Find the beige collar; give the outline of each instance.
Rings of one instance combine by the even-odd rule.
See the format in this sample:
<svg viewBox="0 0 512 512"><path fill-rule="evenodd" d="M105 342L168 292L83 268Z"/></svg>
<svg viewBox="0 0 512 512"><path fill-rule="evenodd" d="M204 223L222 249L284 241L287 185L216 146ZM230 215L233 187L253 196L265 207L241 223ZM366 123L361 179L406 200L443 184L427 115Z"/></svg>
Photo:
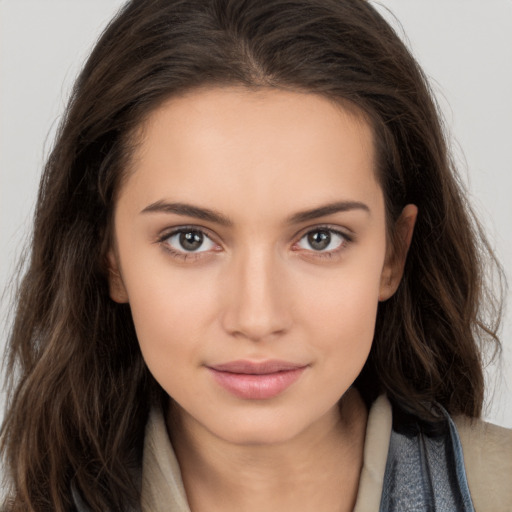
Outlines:
<svg viewBox="0 0 512 512"><path fill-rule="evenodd" d="M370 410L368 420L365 441L363 467L361 472L358 493L354 512L374 512L379 510L382 492L384 476L388 453L392 426L392 411L390 403L385 395L381 395L373 404Z"/></svg>
<svg viewBox="0 0 512 512"><path fill-rule="evenodd" d="M191 512L188 505L178 462L168 436L163 415L161 409L153 408L147 424L144 444L141 503L143 512ZM356 504L354 512L372 512L379 509L391 430L392 416L390 404L385 396L381 396L375 401L370 410L365 441L364 460Z"/></svg>
<svg viewBox="0 0 512 512"><path fill-rule="evenodd" d="M178 462L168 436L162 411L158 408L152 408L146 428L144 443L142 473L141 506L143 512L191 512L188 505Z"/></svg>

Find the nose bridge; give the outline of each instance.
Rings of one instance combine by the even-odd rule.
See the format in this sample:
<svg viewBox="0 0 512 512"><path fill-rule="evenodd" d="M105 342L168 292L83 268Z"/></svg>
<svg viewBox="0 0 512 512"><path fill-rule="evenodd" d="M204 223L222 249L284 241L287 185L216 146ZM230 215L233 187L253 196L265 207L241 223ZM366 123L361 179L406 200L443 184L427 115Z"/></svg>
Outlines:
<svg viewBox="0 0 512 512"><path fill-rule="evenodd" d="M224 319L226 329L232 334L245 337L254 341L261 340L269 336L282 333L290 327L289 309L286 304L286 291L283 287L282 276L283 269L278 254L261 244L240 251L233 259L229 277L229 298Z"/></svg>

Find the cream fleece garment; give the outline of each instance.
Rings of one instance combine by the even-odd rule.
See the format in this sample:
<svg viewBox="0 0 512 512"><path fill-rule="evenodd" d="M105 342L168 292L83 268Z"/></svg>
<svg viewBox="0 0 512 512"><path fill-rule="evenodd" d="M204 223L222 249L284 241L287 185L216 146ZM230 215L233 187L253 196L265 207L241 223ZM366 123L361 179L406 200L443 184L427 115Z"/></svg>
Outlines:
<svg viewBox="0 0 512 512"><path fill-rule="evenodd" d="M512 512L512 430L477 420L472 420L466 417L455 417L454 419L462 445L468 483L474 507L476 512Z"/></svg>
<svg viewBox="0 0 512 512"><path fill-rule="evenodd" d="M477 420L472 422L466 418L455 418L454 420L457 426L463 448L468 482L476 512L512 512L512 431ZM146 429L143 460L141 505L143 512L190 512L177 460L168 437L163 416L160 410L152 409ZM357 499L354 512L378 512L379 508L390 437L392 420L391 405L385 396L380 396L370 408L365 442L363 467L361 474Z"/></svg>

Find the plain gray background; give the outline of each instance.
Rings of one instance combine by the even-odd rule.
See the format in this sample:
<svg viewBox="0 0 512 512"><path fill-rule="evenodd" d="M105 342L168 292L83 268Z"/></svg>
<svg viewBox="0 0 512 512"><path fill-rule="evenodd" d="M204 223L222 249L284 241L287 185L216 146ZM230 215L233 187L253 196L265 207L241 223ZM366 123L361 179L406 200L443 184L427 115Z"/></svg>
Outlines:
<svg viewBox="0 0 512 512"><path fill-rule="evenodd" d="M392 10L401 23L406 35L398 28L429 77L445 116L457 160L470 189L470 198L481 218L512 283L512 0L383 0L382 4ZM123 2L119 0L0 0L0 293L7 286L28 236L40 172L73 80L96 38L111 16ZM488 369L489 392L484 416L496 423L512 427L512 322L509 308L503 326L504 351L501 370L495 365ZM6 336L5 325L10 301L8 291L1 302L0 349L4 345ZM385 11L386 17L396 24L391 15Z"/></svg>

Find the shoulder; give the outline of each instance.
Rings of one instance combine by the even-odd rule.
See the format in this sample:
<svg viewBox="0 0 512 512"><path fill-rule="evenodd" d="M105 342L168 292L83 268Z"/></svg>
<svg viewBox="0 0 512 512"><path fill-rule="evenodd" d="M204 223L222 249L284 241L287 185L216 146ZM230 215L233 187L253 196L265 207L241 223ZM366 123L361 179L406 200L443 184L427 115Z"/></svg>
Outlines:
<svg viewBox="0 0 512 512"><path fill-rule="evenodd" d="M512 430L475 419L471 419L463 416L457 416L453 418L456 425L462 446L468 484L476 512L492 511L497 512L511 510L512 496Z"/></svg>

